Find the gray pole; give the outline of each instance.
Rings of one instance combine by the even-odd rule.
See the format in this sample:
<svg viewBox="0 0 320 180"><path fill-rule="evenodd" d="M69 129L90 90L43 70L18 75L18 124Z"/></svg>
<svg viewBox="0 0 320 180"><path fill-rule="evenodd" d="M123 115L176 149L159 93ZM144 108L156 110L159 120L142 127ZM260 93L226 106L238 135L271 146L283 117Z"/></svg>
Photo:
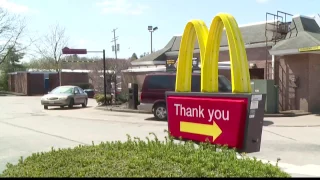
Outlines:
<svg viewBox="0 0 320 180"><path fill-rule="evenodd" d="M152 49L153 43L153 35L152 37L153 31L150 31L151 35L151 53L154 51L152 50L153 48Z"/></svg>
<svg viewBox="0 0 320 180"><path fill-rule="evenodd" d="M115 60L117 60L117 49L118 51L117 46L117 38L119 37L116 37L116 32L117 28L115 29L113 29L113 33L114 37L113 38L114 46L115 56ZM114 73L115 77L115 82L114 80L115 88L115 92L114 97L116 102L117 98L117 75L116 68Z"/></svg>
<svg viewBox="0 0 320 180"><path fill-rule="evenodd" d="M105 57L105 51L103 48L103 74L104 84L103 82L104 86L104 105L106 105L106 64L105 60L106 62Z"/></svg>
<svg viewBox="0 0 320 180"><path fill-rule="evenodd" d="M63 85L62 84L62 78L61 80L62 76L61 73L62 69L61 64L61 58L58 63L59 69L59 86Z"/></svg>

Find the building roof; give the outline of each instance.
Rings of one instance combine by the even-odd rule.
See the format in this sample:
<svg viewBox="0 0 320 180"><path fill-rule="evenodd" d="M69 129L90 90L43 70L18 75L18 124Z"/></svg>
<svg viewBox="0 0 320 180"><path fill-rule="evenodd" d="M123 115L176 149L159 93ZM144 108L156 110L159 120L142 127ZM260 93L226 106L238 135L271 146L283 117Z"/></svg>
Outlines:
<svg viewBox="0 0 320 180"><path fill-rule="evenodd" d="M147 66L147 64L152 65L157 64L151 61L163 61L165 58L165 53L169 51L171 51L170 50L172 46L175 42L175 37L173 37L168 43L165 47L157 51L143 57L136 60L134 60L130 63L133 65L138 65L142 63L140 62L149 62L151 63L146 63Z"/></svg>
<svg viewBox="0 0 320 180"><path fill-rule="evenodd" d="M262 22L264 23L258 23L239 27L243 37L244 43L248 45L250 44L265 43L266 39L265 30L266 26L266 22ZM181 36L178 36L173 45L171 49L171 51L179 51L180 46ZM227 47L228 45L228 41L225 30L224 30L222 34L221 42L220 47ZM273 33L268 31L267 34L268 39L269 41L272 39ZM198 42L197 40L195 44L195 49L199 49Z"/></svg>
<svg viewBox="0 0 320 180"><path fill-rule="evenodd" d="M271 41L273 37L273 32L269 31L265 34L266 22L259 22L261 23L249 24L251 25L240 26L240 30L242 34L244 42L245 43L247 48L261 47L265 46L266 38L266 34L269 42L268 45L271 46L273 45L272 41ZM166 46L162 49L153 53L136 60L132 61L132 65L150 65L165 64L165 60L167 56L177 56L179 51L181 39L183 37L179 36L173 36ZM222 51L224 50L228 50L228 43L225 31L225 29L222 34L221 42L221 46L220 50ZM194 53L199 53L199 48L197 40L195 43L195 48Z"/></svg>
<svg viewBox="0 0 320 180"><path fill-rule="evenodd" d="M299 53L299 48L311 47L316 46L320 46L320 28L315 18L308 17L304 16L297 16L292 19L292 22L290 26L291 32L287 33L286 39L279 42L275 45L273 47L269 52L273 55L279 55L292 54Z"/></svg>

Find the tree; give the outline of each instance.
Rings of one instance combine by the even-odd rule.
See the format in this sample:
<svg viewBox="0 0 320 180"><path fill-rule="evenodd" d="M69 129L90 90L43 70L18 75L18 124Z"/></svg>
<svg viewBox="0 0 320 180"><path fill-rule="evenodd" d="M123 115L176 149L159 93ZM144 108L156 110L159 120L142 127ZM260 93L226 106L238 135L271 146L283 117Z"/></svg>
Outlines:
<svg viewBox="0 0 320 180"><path fill-rule="evenodd" d="M137 53L133 53L130 59L132 61L138 59L137 55L135 54Z"/></svg>
<svg viewBox="0 0 320 180"><path fill-rule="evenodd" d="M60 69L60 63L62 55L62 48L67 47L68 39L65 34L65 29L63 28L58 24L57 24L53 26L52 25L51 31L50 33L44 36L36 46L38 54L39 54L44 61L48 61L49 63L47 64L54 64L54 69L58 72Z"/></svg>
<svg viewBox="0 0 320 180"><path fill-rule="evenodd" d="M116 91L119 86L121 87L122 82L123 84L123 78L121 75L121 71L129 68L131 64L130 61L129 61L125 59L120 59L116 60L114 59L110 59L106 61L106 65L107 69L108 69L107 74L110 78L110 84L106 84L111 86L111 83L115 84L113 85ZM121 78L122 79L118 79L117 76L120 76Z"/></svg>
<svg viewBox="0 0 320 180"><path fill-rule="evenodd" d="M15 47L10 47L12 48L9 48L6 59L5 60L4 64L6 64L9 71L10 72L20 71L21 69L25 69L21 63L21 58L22 60L25 54L18 51L17 51Z"/></svg>
<svg viewBox="0 0 320 180"><path fill-rule="evenodd" d="M36 69L40 71L47 70L51 70L49 71L56 70L56 64L54 60L41 57L42 58L34 59L30 60L27 64L26 62L28 68L36 70L34 69ZM78 67L77 64L73 63L66 63L66 62L63 60L69 61L75 61L84 60L88 60L87 58L83 57L78 57L78 55L69 55L64 58L65 59L60 61L61 65L61 69L75 69Z"/></svg>
<svg viewBox="0 0 320 180"><path fill-rule="evenodd" d="M140 58L144 57L150 54L148 52L144 52L144 53L140 55Z"/></svg>
<svg viewBox="0 0 320 180"><path fill-rule="evenodd" d="M25 63L25 66L30 69L42 71L45 70L56 70L56 63L52 60L47 59L43 58L39 58L37 59L31 59L29 62Z"/></svg>
<svg viewBox="0 0 320 180"><path fill-rule="evenodd" d="M10 53L10 49L14 48L15 52L20 52L24 50L28 46L22 48L18 41L22 36L25 30L26 26L26 25L23 18L22 20L19 16L9 14L9 13L1 8L0 9L0 41L3 42L0 46L0 65L6 61L7 57L12 51Z"/></svg>
<svg viewBox="0 0 320 180"><path fill-rule="evenodd" d="M130 61L125 59L117 59L117 60L109 58L106 58L106 83L107 93L111 93L112 91L112 84L118 84L114 86L120 87L118 86L122 83L122 79L116 79L116 76L121 76L121 71L127 69L130 65ZM99 92L103 92L103 62L102 60L97 58L93 62L89 63L81 63L82 67L87 69L90 71L89 75L89 79L92 84L93 84L94 88L98 90Z"/></svg>
<svg viewBox="0 0 320 180"><path fill-rule="evenodd" d="M3 61L3 62L0 66L0 72L1 70L0 79L0 88L1 86L3 90L8 90L8 73L17 71L21 71L25 70L25 67L21 64L20 60L23 59L24 53L19 53L21 52L17 51L15 47L10 47L8 50L6 57Z"/></svg>

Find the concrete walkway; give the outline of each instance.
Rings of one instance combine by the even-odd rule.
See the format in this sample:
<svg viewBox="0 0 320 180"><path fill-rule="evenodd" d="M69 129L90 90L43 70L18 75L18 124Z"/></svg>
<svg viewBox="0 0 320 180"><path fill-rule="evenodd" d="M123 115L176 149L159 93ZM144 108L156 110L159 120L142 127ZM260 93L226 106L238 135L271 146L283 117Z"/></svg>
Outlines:
<svg viewBox="0 0 320 180"><path fill-rule="evenodd" d="M318 115L313 115L313 114L311 115L300 116L294 117L274 117L270 118L266 117L264 122L265 126L282 127L320 127L320 116Z"/></svg>

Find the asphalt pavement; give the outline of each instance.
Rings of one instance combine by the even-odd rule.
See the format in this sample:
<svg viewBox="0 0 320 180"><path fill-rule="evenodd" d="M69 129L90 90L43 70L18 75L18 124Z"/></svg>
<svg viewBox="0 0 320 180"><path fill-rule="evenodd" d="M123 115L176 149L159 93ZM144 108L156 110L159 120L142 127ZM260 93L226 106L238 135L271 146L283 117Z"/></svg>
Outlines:
<svg viewBox="0 0 320 180"><path fill-rule="evenodd" d="M49 151L52 147L57 148L61 148L74 147L80 144L96 144L103 141L113 141L118 140L125 141L128 134L133 137L146 138L152 132L156 134L160 140L166 136L167 123L163 122L155 121L150 114L127 113L103 111L95 109L96 104L94 100L90 100L87 108L76 107L72 109L68 109L52 108L48 110L44 110L40 103L40 97L14 96L4 96L0 98L0 173L4 170L7 162L16 163L21 156L25 157L40 151ZM264 125L261 152L249 154L250 156L274 163L279 158L281 159L279 166L287 172L295 176L320 177L320 138L320 117L315 115L304 116L285 118L266 118Z"/></svg>

